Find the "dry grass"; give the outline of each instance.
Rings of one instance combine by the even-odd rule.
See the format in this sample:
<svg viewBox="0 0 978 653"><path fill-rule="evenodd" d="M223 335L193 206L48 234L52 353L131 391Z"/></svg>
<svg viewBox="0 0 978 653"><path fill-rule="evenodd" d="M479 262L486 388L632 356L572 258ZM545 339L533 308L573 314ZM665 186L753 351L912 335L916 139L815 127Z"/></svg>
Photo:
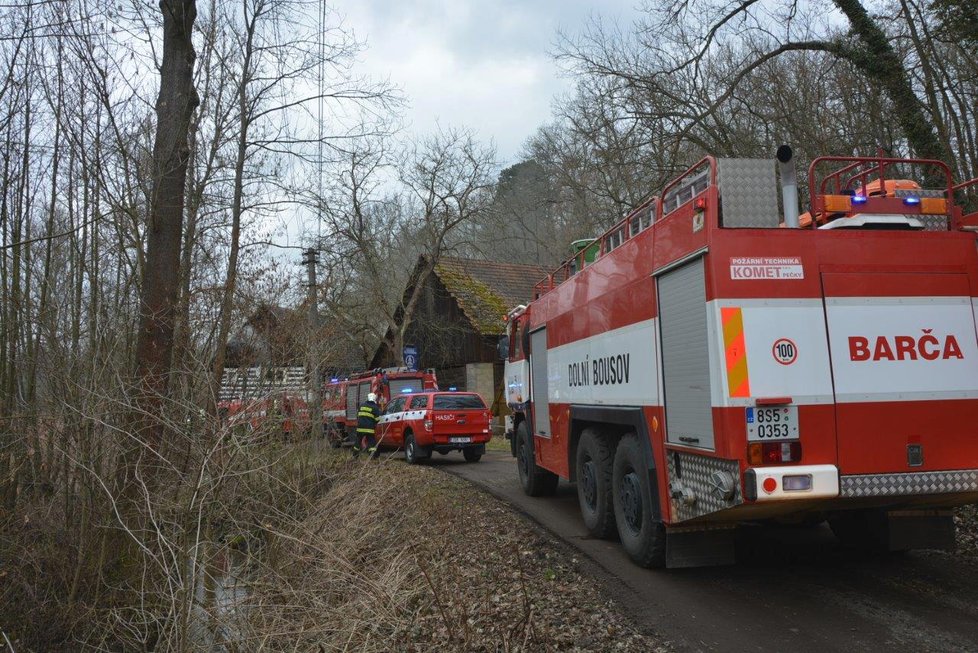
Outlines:
<svg viewBox="0 0 978 653"><path fill-rule="evenodd" d="M511 449L509 440L503 435L494 435L486 445L487 451L497 451L510 453Z"/></svg>
<svg viewBox="0 0 978 653"><path fill-rule="evenodd" d="M574 556L556 548L534 525L463 481L424 467L411 467L396 459L347 464L299 531L278 533L269 543L275 548L260 584L255 586L248 607L250 640L241 643L243 649L346 651L653 651L661 648L654 640L641 634L577 571Z"/></svg>

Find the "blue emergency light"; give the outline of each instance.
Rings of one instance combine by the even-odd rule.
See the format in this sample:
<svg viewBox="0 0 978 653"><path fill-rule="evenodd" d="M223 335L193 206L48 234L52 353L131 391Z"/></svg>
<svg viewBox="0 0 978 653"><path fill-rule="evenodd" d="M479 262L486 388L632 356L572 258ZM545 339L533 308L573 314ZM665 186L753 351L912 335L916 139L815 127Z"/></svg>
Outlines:
<svg viewBox="0 0 978 653"><path fill-rule="evenodd" d="M916 196L908 196L903 199L904 204L909 205L918 205L921 203L921 199Z"/></svg>
<svg viewBox="0 0 978 653"><path fill-rule="evenodd" d="M863 204L867 202L867 197L862 195L853 195L851 199L852 204Z"/></svg>
<svg viewBox="0 0 978 653"><path fill-rule="evenodd" d="M453 392L458 390L456 386L450 386L448 389L448 390Z"/></svg>

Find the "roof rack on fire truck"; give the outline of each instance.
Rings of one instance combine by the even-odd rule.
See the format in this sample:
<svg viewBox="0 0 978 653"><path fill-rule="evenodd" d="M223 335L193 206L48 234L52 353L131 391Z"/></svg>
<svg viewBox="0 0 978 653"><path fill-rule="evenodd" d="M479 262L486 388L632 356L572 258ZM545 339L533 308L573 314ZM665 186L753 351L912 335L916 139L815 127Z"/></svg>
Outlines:
<svg viewBox="0 0 978 653"><path fill-rule="evenodd" d="M949 165L937 160L879 157L824 156L814 159L809 168L809 195L811 210L800 217L801 228L873 228L941 231L954 230L978 231L978 178L955 185ZM760 205L772 206L773 160L768 169L771 183L754 184L766 174L757 172L767 161L756 159L718 159L707 155L666 186L661 195L650 198L576 253L534 286L534 299L546 294L604 256L616 250L653 225L663 223L671 216L692 203L692 212L701 219L706 205L715 203L721 227L784 227L774 199L774 219L771 211L753 211L754 192ZM906 176L910 168L928 168L943 180L940 188L924 188ZM819 177L820 171L830 164L836 164L836 168ZM718 182L722 179L726 182L722 194ZM759 219L752 213L764 213Z"/></svg>
<svg viewBox="0 0 978 653"><path fill-rule="evenodd" d="M819 157L812 161L809 171L809 196L811 200L811 211L802 218L800 226L816 228L842 228L889 224L933 231L945 231L963 227L962 209L954 203L955 187L949 165L935 160L885 157L880 155L876 157ZM924 178L936 178L941 180L939 188L924 188L910 177L910 169L924 169ZM835 168L824 174L820 172L830 165ZM963 189L974 182L959 185Z"/></svg>
<svg viewBox="0 0 978 653"><path fill-rule="evenodd" d="M716 185L717 173L717 163L714 157L707 155L666 186L661 196L651 196L600 236L592 241L598 246L592 260L588 260L594 245L584 247L534 287L534 299L539 297L576 274L597 259L617 249L642 232Z"/></svg>

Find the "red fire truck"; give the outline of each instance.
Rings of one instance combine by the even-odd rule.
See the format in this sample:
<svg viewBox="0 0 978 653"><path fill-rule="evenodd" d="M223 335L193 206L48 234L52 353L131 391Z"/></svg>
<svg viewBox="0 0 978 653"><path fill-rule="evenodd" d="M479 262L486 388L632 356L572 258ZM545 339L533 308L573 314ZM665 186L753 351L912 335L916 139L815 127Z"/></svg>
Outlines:
<svg viewBox="0 0 978 653"><path fill-rule="evenodd" d="M967 214L958 200L976 188L977 179L955 186L948 166L936 161L882 158L822 157L810 164L808 193L811 209L800 227L790 148L779 149L784 213L782 219L774 160L705 158L537 285L533 301L512 311L504 344L510 437L524 491L533 496L553 493L560 477L575 482L585 527L596 537L617 537L638 565L679 567L733 562L733 526L746 520L828 521L840 539L852 545L891 549L951 547L955 536L950 507L978 501L978 256L975 234L978 212ZM943 180L940 189L922 189L911 177Z"/></svg>
<svg viewBox="0 0 978 653"><path fill-rule="evenodd" d="M329 429L334 439L345 435L352 441L356 427L359 406L366 401L367 395L372 392L376 394L382 409L393 396L406 393L438 390L437 376L434 369L416 371L408 370L405 366L396 368L380 368L355 374L340 384L340 404L344 413L333 417L335 428Z"/></svg>
<svg viewBox="0 0 978 653"><path fill-rule="evenodd" d="M345 438L346 430L346 391L347 381L335 378L324 386L322 395L323 399L322 405L323 433L327 440L336 448L340 447Z"/></svg>
<svg viewBox="0 0 978 653"><path fill-rule="evenodd" d="M262 398L224 401L219 404L219 409L226 418L230 428L239 428L246 434L280 434L287 438L301 437L310 430L310 414L306 402L300 397L282 393L280 394L271 394Z"/></svg>

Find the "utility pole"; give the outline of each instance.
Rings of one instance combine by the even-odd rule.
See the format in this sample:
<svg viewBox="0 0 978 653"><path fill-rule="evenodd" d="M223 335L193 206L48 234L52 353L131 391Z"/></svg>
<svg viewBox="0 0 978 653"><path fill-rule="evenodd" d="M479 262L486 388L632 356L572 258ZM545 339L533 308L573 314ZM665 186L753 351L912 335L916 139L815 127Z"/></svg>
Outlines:
<svg viewBox="0 0 978 653"><path fill-rule="evenodd" d="M302 265L307 266L307 300L309 304L308 319L309 323L308 358L307 368L309 407L312 439L317 440L322 439L322 393L319 369L319 354L320 350L318 338L319 326L317 276L318 250L311 248L304 251Z"/></svg>

